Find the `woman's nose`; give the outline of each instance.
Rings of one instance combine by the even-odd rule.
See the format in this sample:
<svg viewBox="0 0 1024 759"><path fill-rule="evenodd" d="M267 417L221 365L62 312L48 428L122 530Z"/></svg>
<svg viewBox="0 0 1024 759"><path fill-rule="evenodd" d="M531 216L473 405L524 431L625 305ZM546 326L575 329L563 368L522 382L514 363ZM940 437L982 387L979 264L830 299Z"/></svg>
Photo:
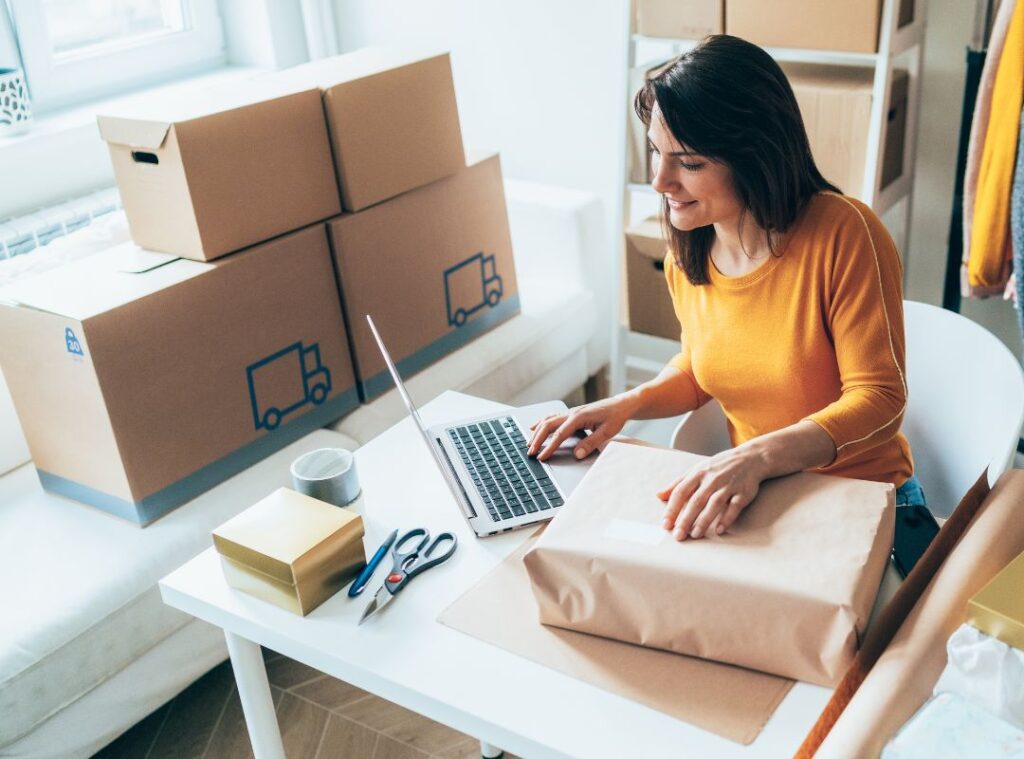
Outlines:
<svg viewBox="0 0 1024 759"><path fill-rule="evenodd" d="M651 183L654 190L659 193L664 193L672 191L678 187L678 182L672 177L670 172L664 162L652 157L652 161L651 165L653 173L653 177Z"/></svg>

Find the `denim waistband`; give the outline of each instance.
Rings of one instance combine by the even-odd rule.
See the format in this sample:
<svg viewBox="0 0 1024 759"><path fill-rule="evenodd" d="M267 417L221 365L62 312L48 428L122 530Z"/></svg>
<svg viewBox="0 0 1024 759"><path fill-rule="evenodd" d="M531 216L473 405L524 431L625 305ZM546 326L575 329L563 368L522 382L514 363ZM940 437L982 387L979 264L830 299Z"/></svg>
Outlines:
<svg viewBox="0 0 1024 759"><path fill-rule="evenodd" d="M914 474L909 479L900 486L896 491L895 497L897 506L927 506L926 502L925 495L919 480Z"/></svg>

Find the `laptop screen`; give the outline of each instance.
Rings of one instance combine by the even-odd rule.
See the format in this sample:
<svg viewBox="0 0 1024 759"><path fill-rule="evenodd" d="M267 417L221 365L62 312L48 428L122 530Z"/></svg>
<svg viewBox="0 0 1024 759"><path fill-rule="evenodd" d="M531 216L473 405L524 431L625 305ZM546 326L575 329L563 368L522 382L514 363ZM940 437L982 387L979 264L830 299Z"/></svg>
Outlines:
<svg viewBox="0 0 1024 759"><path fill-rule="evenodd" d="M370 315L366 314L366 318L372 333L400 395L435 462L456 501L461 503L463 499L461 498L455 483L451 480L451 476L436 447L431 441L426 428L421 418L375 325Z"/></svg>

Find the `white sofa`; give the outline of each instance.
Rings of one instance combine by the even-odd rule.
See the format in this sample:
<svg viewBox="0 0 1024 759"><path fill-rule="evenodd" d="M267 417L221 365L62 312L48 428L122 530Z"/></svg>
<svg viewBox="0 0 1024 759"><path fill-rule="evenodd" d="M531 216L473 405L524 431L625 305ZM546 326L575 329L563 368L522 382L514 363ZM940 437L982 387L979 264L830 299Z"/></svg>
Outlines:
<svg viewBox="0 0 1024 759"><path fill-rule="evenodd" d="M227 657L221 632L162 604L155 582L210 544L209 530L265 494L242 474L143 529L41 490L0 376L0 568L3 578L0 602L0 755L14 757L89 756ZM523 313L415 376L408 381L413 398L422 403L449 388L515 404L567 396L608 362L610 327L609 274L600 205L593 195L509 180L507 190ZM393 391L334 423L333 443L354 449L403 417L404 409ZM123 216L115 216L65 239L63 254L70 256L127 237ZM301 440L273 459L286 477L284 462L304 445Z"/></svg>

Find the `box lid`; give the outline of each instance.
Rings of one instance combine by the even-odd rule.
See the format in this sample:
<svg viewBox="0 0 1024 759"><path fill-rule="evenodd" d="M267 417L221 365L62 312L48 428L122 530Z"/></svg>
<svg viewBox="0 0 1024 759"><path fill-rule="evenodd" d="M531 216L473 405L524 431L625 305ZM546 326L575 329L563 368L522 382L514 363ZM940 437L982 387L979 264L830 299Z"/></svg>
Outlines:
<svg viewBox="0 0 1024 759"><path fill-rule="evenodd" d="M1015 647L1024 650L1024 554L1021 554L983 587L968 603L967 621L974 627Z"/></svg>
<svg viewBox="0 0 1024 759"><path fill-rule="evenodd" d="M109 143L154 149L161 147L172 125L274 100L302 92L270 78L259 78L216 85L160 98L126 102L115 107L110 112L96 116L102 139ZM306 92L314 87L305 87Z"/></svg>
<svg viewBox="0 0 1024 759"><path fill-rule="evenodd" d="M655 260L663 260L668 250L668 243L662 233L661 219L655 215L629 228L626 232L627 237L635 249L643 255Z"/></svg>
<svg viewBox="0 0 1024 759"><path fill-rule="evenodd" d="M404 66L435 58L448 57L449 53L430 48L401 48L386 46L371 46L341 55L310 62L267 75L268 79L294 87L315 87L325 89Z"/></svg>
<svg viewBox="0 0 1024 759"><path fill-rule="evenodd" d="M794 88L801 87L823 88L832 91L856 92L871 95L874 81L874 69L869 67L793 62L784 62L780 65Z"/></svg>
<svg viewBox="0 0 1024 759"><path fill-rule="evenodd" d="M55 314L80 321L111 310L212 270L214 264L178 258L172 255L145 250L128 242L31 277L20 279L0 289L0 302Z"/></svg>
<svg viewBox="0 0 1024 759"><path fill-rule="evenodd" d="M362 518L349 509L336 507L316 499L282 487L213 531L214 543L219 553L284 583L297 584L309 567L320 564L326 555L362 536Z"/></svg>

